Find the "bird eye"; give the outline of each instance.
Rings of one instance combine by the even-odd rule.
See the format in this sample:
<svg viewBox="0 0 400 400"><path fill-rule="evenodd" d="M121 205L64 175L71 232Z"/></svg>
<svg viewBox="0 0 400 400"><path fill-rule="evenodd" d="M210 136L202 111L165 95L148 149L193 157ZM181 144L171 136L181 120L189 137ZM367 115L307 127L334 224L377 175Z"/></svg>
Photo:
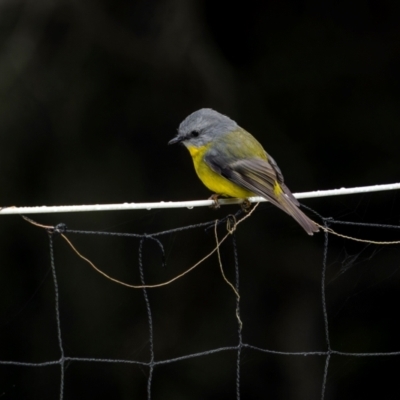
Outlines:
<svg viewBox="0 0 400 400"><path fill-rule="evenodd" d="M195 138L199 136L199 132L194 130L194 132L193 130L190 134L191 137Z"/></svg>

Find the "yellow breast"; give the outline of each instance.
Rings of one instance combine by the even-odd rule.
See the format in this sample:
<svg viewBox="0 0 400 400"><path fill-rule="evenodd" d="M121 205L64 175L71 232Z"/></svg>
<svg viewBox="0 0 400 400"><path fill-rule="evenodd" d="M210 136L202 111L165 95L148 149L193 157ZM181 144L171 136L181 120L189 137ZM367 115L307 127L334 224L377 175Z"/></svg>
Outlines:
<svg viewBox="0 0 400 400"><path fill-rule="evenodd" d="M188 149L192 157L195 169L198 176L205 186L213 192L226 197L245 198L253 196L255 194L233 183L215 172L205 163L203 159L208 147L208 146L197 147L187 146Z"/></svg>

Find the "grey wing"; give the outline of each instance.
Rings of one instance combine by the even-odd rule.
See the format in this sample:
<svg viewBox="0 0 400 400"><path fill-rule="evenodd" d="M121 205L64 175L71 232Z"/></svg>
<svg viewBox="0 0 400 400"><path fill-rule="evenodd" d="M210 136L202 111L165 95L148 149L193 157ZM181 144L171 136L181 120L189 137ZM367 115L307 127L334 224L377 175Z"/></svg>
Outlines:
<svg viewBox="0 0 400 400"><path fill-rule="evenodd" d="M256 158L233 160L216 154L211 151L204 158L205 162L217 173L238 185L268 200L273 204L293 217L305 230L310 235L318 231L318 226L310 219L298 208L299 204L298 202L283 182L283 177L281 172L272 158L269 158L270 162L260 158ZM274 191L274 186L278 183L281 188L283 193L278 196Z"/></svg>
<svg viewBox="0 0 400 400"><path fill-rule="evenodd" d="M225 178L241 187L269 200L270 202L278 207L283 209L282 205L278 202L273 189L275 184L278 180L276 172L270 163L265 160L259 159L258 158L250 159L232 160L227 157L225 158L210 151L204 156L204 161L216 172Z"/></svg>
<svg viewBox="0 0 400 400"><path fill-rule="evenodd" d="M204 161L209 165L211 169L227 179L248 190L258 195L267 199L272 203L282 209L281 205L277 200L273 189L276 182L279 183L284 193L292 200L295 205L299 205L297 200L284 183L283 176L279 168L273 158L267 155L269 162L260 158L249 158L237 160L230 157L221 156L221 152L211 150L204 156Z"/></svg>

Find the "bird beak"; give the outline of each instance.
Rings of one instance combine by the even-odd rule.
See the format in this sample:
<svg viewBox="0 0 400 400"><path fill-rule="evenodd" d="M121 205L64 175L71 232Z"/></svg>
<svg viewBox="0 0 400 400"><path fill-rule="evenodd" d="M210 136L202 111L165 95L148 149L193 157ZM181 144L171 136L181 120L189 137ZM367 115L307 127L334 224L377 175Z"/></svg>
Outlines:
<svg viewBox="0 0 400 400"><path fill-rule="evenodd" d="M182 140L183 139L177 136L176 137L169 141L168 144L168 145L177 144L175 143L180 143Z"/></svg>

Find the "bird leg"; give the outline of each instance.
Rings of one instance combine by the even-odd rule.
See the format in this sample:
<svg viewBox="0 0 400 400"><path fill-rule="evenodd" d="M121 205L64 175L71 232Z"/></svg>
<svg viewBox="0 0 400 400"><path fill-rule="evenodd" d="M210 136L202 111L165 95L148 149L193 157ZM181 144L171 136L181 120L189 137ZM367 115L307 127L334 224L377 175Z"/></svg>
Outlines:
<svg viewBox="0 0 400 400"><path fill-rule="evenodd" d="M213 204L209 206L211 207L210 208L214 209L215 210L220 208L220 204L218 203L218 199L220 195L218 194L214 194L212 195L211 195L209 199L212 200L213 200Z"/></svg>
<svg viewBox="0 0 400 400"><path fill-rule="evenodd" d="M247 199L243 199L245 200L241 203L242 212L243 210L246 214L247 213L250 211L252 203Z"/></svg>

